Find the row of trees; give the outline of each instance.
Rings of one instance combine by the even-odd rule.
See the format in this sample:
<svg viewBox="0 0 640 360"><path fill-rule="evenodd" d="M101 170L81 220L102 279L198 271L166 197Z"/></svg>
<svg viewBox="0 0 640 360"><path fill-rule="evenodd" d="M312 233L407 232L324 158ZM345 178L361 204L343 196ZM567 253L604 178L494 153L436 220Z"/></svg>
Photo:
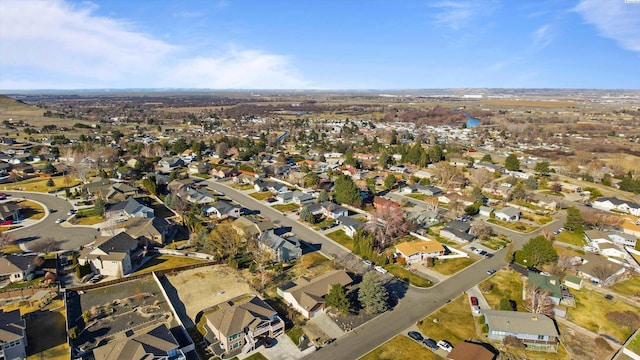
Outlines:
<svg viewBox="0 0 640 360"><path fill-rule="evenodd" d="M373 270L365 273L359 287L357 299L366 312L370 314L377 314L387 311L389 307L388 301L389 295L386 289L379 280L378 275ZM339 284L333 284L330 289L329 293L325 297L326 305L339 311L344 315L349 313L353 306L346 293L344 287Z"/></svg>

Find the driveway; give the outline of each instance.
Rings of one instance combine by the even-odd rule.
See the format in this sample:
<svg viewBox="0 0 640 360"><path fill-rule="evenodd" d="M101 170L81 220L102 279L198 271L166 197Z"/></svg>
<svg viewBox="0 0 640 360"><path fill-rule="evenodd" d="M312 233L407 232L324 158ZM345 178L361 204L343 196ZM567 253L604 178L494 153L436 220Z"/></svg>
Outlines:
<svg viewBox="0 0 640 360"><path fill-rule="evenodd" d="M40 203L47 207L50 212L53 208L56 213L50 213L37 223L30 226L12 231L16 243L21 244L21 247L28 249L34 245L48 238L52 238L57 241L61 250L68 250L75 249L92 242L101 234L94 228L86 227L65 227L60 224L56 224L56 218L62 218L67 219L67 212L73 208L70 202L64 198L49 194L29 192L5 191L5 193L9 194L11 199L26 199L35 201Z"/></svg>
<svg viewBox="0 0 640 360"><path fill-rule="evenodd" d="M266 348L261 346L253 352L246 355L238 356L241 359L245 358L255 352L260 352L267 358L270 360L283 360L298 359L303 357L307 354L314 351L314 346L302 352L297 347L285 333L276 338L277 344L270 348Z"/></svg>
<svg viewBox="0 0 640 360"><path fill-rule="evenodd" d="M330 338L338 338L345 334L345 333L324 311L312 318L309 322L314 324L323 330L324 333Z"/></svg>

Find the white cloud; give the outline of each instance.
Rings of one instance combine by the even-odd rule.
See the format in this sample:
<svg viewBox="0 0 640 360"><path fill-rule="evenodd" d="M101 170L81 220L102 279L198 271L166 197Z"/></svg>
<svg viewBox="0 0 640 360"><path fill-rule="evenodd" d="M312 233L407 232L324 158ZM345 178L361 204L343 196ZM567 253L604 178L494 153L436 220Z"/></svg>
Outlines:
<svg viewBox="0 0 640 360"><path fill-rule="evenodd" d="M534 51L540 50L548 46L553 40L553 36L550 25L548 24L542 26L535 31L532 36L532 47Z"/></svg>
<svg viewBox="0 0 640 360"><path fill-rule="evenodd" d="M581 14L586 23L592 24L597 28L601 36L615 40L622 48L636 52L640 52L640 4L634 3L626 3L622 0L609 1L595 0L583 0L573 9L577 12Z"/></svg>
<svg viewBox="0 0 640 360"><path fill-rule="evenodd" d="M97 7L93 4L72 5L60 0L41 1L1 0L0 5L0 55L0 88L64 88L133 87L137 88L161 86L165 87L294 88L308 85L297 75L286 56L249 49L239 49L230 46L223 51L210 52L205 55L186 55L187 49L164 41L140 31L129 21L95 15Z"/></svg>
<svg viewBox="0 0 640 360"><path fill-rule="evenodd" d="M438 10L438 12L433 16L436 24L446 26L454 30L457 30L466 26L477 17L489 14L495 9L496 5L495 1L474 1L442 1L429 6Z"/></svg>

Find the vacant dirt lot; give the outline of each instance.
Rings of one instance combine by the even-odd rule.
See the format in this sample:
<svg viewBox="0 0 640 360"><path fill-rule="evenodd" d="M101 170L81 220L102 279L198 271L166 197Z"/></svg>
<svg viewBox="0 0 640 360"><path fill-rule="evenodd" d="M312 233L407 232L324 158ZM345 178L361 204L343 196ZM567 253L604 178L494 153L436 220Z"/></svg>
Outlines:
<svg viewBox="0 0 640 360"><path fill-rule="evenodd" d="M198 312L206 308L231 299L240 295L254 292L244 279L234 270L225 265L217 265L215 266L198 268L180 272L174 275L168 275L167 278L176 289L182 302L184 303L188 316L193 320Z"/></svg>

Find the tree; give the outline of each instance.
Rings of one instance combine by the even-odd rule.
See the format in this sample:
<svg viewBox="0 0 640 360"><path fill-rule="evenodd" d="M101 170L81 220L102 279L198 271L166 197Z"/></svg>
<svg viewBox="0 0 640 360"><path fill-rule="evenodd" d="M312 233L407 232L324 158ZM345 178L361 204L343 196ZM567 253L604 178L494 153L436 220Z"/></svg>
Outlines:
<svg viewBox="0 0 640 360"><path fill-rule="evenodd" d="M327 191L323 189L324 190L321 190L318 196L318 202L321 203L325 202L329 200L329 197Z"/></svg>
<svg viewBox="0 0 640 360"><path fill-rule="evenodd" d="M526 198L526 191L524 186L522 183L518 183L515 187L513 187L512 193L512 197L515 199L521 200Z"/></svg>
<svg viewBox="0 0 640 360"><path fill-rule="evenodd" d="M384 152L383 150L379 157L378 162L379 167L383 169L389 164L391 158L387 152L386 149Z"/></svg>
<svg viewBox="0 0 640 360"><path fill-rule="evenodd" d="M464 208L465 215L466 214L472 216L477 214L479 213L479 209L482 204L481 202L476 202Z"/></svg>
<svg viewBox="0 0 640 360"><path fill-rule="evenodd" d="M43 253L46 254L60 250L59 242L55 240L52 238L46 238L30 247L33 252L39 253Z"/></svg>
<svg viewBox="0 0 640 360"><path fill-rule="evenodd" d="M476 223L472 224L473 232L478 238L479 239L483 241L486 240L494 234L493 230L494 229L489 226L482 223Z"/></svg>
<svg viewBox="0 0 640 360"><path fill-rule="evenodd" d="M343 286L339 284L332 284L329 293L325 297L325 302L328 307L332 307L339 311L344 315L348 314L349 310L351 306L350 302L345 293Z"/></svg>
<svg viewBox="0 0 640 360"><path fill-rule="evenodd" d="M314 172L310 172L305 176L304 181L306 187L313 187L317 186L320 182L320 177Z"/></svg>
<svg viewBox="0 0 640 360"><path fill-rule="evenodd" d="M374 234L380 249L385 249L392 241L405 235L408 233L413 223L407 220L405 212L397 205L391 205L386 207L378 207L374 213L372 219L365 224L365 228L373 234Z"/></svg>
<svg viewBox="0 0 640 360"><path fill-rule="evenodd" d="M55 183L53 179L51 178L49 178L46 183L46 186L51 188L55 186Z"/></svg>
<svg viewBox="0 0 640 360"><path fill-rule="evenodd" d="M42 173L45 174L50 175L56 172L56 170L54 166L49 162L47 162L44 167L43 166Z"/></svg>
<svg viewBox="0 0 640 360"><path fill-rule="evenodd" d="M13 234L6 231L2 231L1 233L0 231L0 252L4 252L3 251L6 246L11 244L14 240Z"/></svg>
<svg viewBox="0 0 640 360"><path fill-rule="evenodd" d="M580 234L584 232L584 221L581 213L578 208L572 206L572 207L567 208L567 217L564 226L567 230Z"/></svg>
<svg viewBox="0 0 640 360"><path fill-rule="evenodd" d="M562 190L562 186L561 184L557 182L554 182L550 184L549 187L550 190L555 193L560 193Z"/></svg>
<svg viewBox="0 0 640 360"><path fill-rule="evenodd" d="M523 246L521 252L522 252L523 260L526 260L526 264L532 266L556 261L558 256L550 241L548 241L545 237L540 235L532 238Z"/></svg>
<svg viewBox="0 0 640 360"><path fill-rule="evenodd" d="M594 267L592 271L592 275L599 280L600 286L607 287L613 283L611 277L615 272L617 270L612 267L605 265L599 265Z"/></svg>
<svg viewBox="0 0 640 360"><path fill-rule="evenodd" d="M504 337L502 342L504 346L509 348L524 349L526 348L525 344L520 339L515 336L511 335L507 335L509 336Z"/></svg>
<svg viewBox="0 0 640 360"><path fill-rule="evenodd" d="M475 186L472 190L471 196L478 202L478 201L482 201L484 199L484 195L481 188L477 186Z"/></svg>
<svg viewBox="0 0 640 360"><path fill-rule="evenodd" d="M553 318L553 309L554 305L552 300L549 295L549 291L541 288L535 285L528 285L526 289L526 300L525 307L528 311L532 313L543 314Z"/></svg>
<svg viewBox="0 0 640 360"><path fill-rule="evenodd" d="M544 161L540 162L537 162L534 168L534 171L538 173L545 174L549 173L550 172L549 163L550 162Z"/></svg>
<svg viewBox="0 0 640 360"><path fill-rule="evenodd" d="M105 209L106 205L103 198L101 196L97 196L94 205L94 212L93 210L94 215L101 216L105 215Z"/></svg>
<svg viewBox="0 0 640 360"><path fill-rule="evenodd" d="M343 204L348 204L359 207L362 203L362 199L359 188L356 185L351 178L345 175L340 175L336 180L334 185L335 193L335 199L338 203Z"/></svg>
<svg viewBox="0 0 640 360"><path fill-rule="evenodd" d="M142 184L143 188L149 192L150 194L155 195L157 194L157 186L155 178L155 176L151 176L146 178L142 180Z"/></svg>
<svg viewBox="0 0 640 360"><path fill-rule="evenodd" d="M537 190L538 188L538 184L537 179L533 176L532 176L527 179L525 184L528 190Z"/></svg>
<svg viewBox="0 0 640 360"><path fill-rule="evenodd" d="M376 314L384 312L388 310L388 292L378 279L377 274L373 271L368 271L363 277L358 294L358 299L369 314Z"/></svg>
<svg viewBox="0 0 640 360"><path fill-rule="evenodd" d="M332 180L334 175L333 170L330 166L326 171L326 175L329 180Z"/></svg>
<svg viewBox="0 0 640 360"><path fill-rule="evenodd" d="M482 162L491 163L493 162L492 159L491 155L489 154L485 154L482 158L481 160Z"/></svg>
<svg viewBox="0 0 640 360"><path fill-rule="evenodd" d="M307 206L303 206L300 210L299 214L299 218L304 221L307 222L312 223L313 217Z"/></svg>
<svg viewBox="0 0 640 360"><path fill-rule="evenodd" d="M505 160L505 166L506 170L512 171L516 171L520 169L520 162L515 154L511 153L513 154L508 155L506 159Z"/></svg>
<svg viewBox="0 0 640 360"><path fill-rule="evenodd" d="M391 189L396 183L397 179L396 178L393 174L389 174L385 179L384 184L387 189Z"/></svg>

